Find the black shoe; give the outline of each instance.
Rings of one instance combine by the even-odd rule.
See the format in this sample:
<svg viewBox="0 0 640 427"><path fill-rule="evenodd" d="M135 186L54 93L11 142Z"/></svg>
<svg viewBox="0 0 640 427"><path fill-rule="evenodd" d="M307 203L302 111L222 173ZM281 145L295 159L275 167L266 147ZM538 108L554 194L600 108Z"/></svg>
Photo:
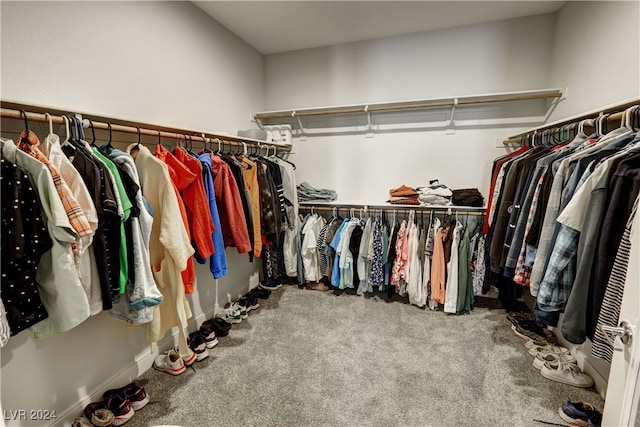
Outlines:
<svg viewBox="0 0 640 427"><path fill-rule="evenodd" d="M202 325L198 332L202 335L206 343L207 350L215 347L218 343L218 339L217 341L215 330L212 328L214 327Z"/></svg>
<svg viewBox="0 0 640 427"><path fill-rule="evenodd" d="M280 281L268 279L270 280L261 281L259 286L263 289L270 290L268 291L273 291L278 289L283 285L279 282Z"/></svg>
<svg viewBox="0 0 640 427"><path fill-rule="evenodd" d="M203 323L202 327L209 328L213 329L217 337L224 337L228 335L232 325L223 319L219 317L215 317L215 318L208 320Z"/></svg>
<svg viewBox="0 0 640 427"><path fill-rule="evenodd" d="M207 348L207 344L203 335L198 331L197 331L189 335L188 344L191 350L195 353L197 361L201 361L209 357L209 353Z"/></svg>
<svg viewBox="0 0 640 427"><path fill-rule="evenodd" d="M253 289L248 293L254 295L258 298L261 299L268 299L271 293L272 292L268 290L260 287L258 287Z"/></svg>
<svg viewBox="0 0 640 427"><path fill-rule="evenodd" d="M247 312L247 313L260 307L258 303L257 298L256 296L252 294L248 294L248 295L241 297L238 301L239 305L241 305Z"/></svg>
<svg viewBox="0 0 640 427"><path fill-rule="evenodd" d="M260 307L257 296L253 295L254 294L250 294L245 296L245 297L248 301L248 306L251 310L255 310L259 308Z"/></svg>

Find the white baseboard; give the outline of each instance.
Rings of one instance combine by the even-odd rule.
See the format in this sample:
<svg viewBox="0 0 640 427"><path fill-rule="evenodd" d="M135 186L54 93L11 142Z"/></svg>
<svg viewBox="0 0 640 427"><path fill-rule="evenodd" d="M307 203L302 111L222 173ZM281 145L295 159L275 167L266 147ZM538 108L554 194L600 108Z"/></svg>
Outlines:
<svg viewBox="0 0 640 427"><path fill-rule="evenodd" d="M53 423L49 424L50 427L67 426L71 425L74 419L81 415L85 406L92 402L101 401L103 393L107 390L121 387L132 382L146 371L152 368L155 357L163 352L176 346L178 342L178 330L174 327L168 335L158 343L156 351L152 353L149 345L147 351L139 358L135 360L94 389L90 394L63 412L57 414L57 418ZM188 331L196 330L198 325L202 324L206 319L210 319L219 310L213 309L196 317L192 317L188 322Z"/></svg>

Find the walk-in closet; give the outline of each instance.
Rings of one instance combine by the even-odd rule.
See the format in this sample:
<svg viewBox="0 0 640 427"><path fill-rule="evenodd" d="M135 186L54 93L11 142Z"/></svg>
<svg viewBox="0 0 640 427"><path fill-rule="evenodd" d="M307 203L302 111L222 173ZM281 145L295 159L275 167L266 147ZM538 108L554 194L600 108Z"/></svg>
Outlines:
<svg viewBox="0 0 640 427"><path fill-rule="evenodd" d="M0 148L1 154L0 425L15 426L515 426L640 426L640 241L637 208L640 192L640 1L625 1L4 1L0 2Z"/></svg>

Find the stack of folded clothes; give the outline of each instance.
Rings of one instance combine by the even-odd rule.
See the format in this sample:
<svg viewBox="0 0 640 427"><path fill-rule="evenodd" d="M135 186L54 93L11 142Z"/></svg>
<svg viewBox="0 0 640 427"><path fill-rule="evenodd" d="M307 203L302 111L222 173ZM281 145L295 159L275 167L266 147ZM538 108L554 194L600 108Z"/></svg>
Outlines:
<svg viewBox="0 0 640 427"><path fill-rule="evenodd" d="M391 204L406 205L420 205L418 198L419 193L414 189L405 185L401 185L400 187L390 190L390 199L386 201Z"/></svg>
<svg viewBox="0 0 640 427"><path fill-rule="evenodd" d="M316 189L306 182L297 185L297 193L299 202L320 201L329 202L337 200L337 195L336 191L328 189Z"/></svg>
<svg viewBox="0 0 640 427"><path fill-rule="evenodd" d="M418 187L417 190L419 193L419 202L424 205L442 205L447 206L452 204L451 200L453 193L447 186L440 184L438 180L431 180L428 186L422 187Z"/></svg>

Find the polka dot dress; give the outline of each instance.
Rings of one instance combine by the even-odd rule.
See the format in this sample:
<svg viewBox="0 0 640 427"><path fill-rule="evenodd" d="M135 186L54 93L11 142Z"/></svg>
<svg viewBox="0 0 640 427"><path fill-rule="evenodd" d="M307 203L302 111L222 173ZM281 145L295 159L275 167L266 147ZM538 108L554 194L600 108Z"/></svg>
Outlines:
<svg viewBox="0 0 640 427"><path fill-rule="evenodd" d="M0 181L2 198L1 263L2 267L1 278L1 294L11 334L14 335L48 317L46 310L41 301L35 276L41 256L52 247L52 243L42 217L41 209L36 190L25 173L16 165L3 158L0 161Z"/></svg>

